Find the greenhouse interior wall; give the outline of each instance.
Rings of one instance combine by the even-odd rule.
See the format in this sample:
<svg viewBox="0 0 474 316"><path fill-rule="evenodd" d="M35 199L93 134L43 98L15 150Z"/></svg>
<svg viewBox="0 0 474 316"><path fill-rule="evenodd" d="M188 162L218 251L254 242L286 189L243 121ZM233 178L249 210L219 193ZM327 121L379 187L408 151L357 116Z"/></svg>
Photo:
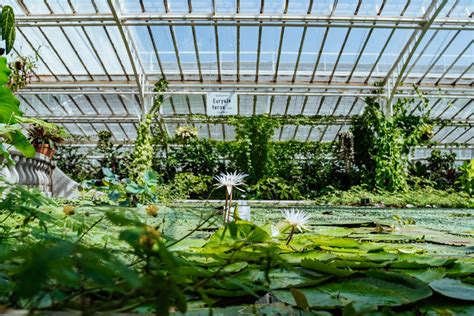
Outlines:
<svg viewBox="0 0 474 316"><path fill-rule="evenodd" d="M121 314L136 315L474 315L474 92L473 0L1 0L0 12L0 313L8 315Z"/></svg>

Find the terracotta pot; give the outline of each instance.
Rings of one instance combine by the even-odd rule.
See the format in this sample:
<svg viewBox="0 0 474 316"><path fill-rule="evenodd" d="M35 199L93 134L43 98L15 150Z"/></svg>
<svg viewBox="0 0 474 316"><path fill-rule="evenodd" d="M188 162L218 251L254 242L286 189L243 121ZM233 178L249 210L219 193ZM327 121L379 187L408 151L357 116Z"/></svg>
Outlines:
<svg viewBox="0 0 474 316"><path fill-rule="evenodd" d="M56 150L52 148L51 148L49 144L44 144L36 146L36 152L44 155L50 159L52 159Z"/></svg>

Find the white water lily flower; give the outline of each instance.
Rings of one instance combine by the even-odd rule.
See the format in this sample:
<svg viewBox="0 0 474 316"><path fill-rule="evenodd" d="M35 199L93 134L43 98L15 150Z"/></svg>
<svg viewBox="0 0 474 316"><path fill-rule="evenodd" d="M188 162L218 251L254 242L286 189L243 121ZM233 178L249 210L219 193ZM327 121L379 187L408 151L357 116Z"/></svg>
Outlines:
<svg viewBox="0 0 474 316"><path fill-rule="evenodd" d="M232 193L232 188L235 188L241 191L245 191L237 187L245 184L243 180L247 175L243 173L239 173L236 172L232 173L222 173L214 178L220 183L215 184L216 188L226 187L227 191L229 195Z"/></svg>
<svg viewBox="0 0 474 316"><path fill-rule="evenodd" d="M301 210L298 210L293 209L289 210L286 210L281 212L285 219L288 223L293 229L297 229L301 232L305 229L306 229L305 225L310 221L311 216L305 212Z"/></svg>

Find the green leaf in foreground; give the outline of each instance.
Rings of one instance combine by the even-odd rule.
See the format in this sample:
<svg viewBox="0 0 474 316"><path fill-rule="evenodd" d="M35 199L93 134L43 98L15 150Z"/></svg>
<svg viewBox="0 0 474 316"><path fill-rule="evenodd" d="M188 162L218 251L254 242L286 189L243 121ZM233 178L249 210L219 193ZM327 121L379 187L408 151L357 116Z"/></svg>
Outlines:
<svg viewBox="0 0 474 316"><path fill-rule="evenodd" d="M432 281L429 285L436 292L442 295L452 298L462 300L474 301L474 285L466 284L461 281L453 279L448 278L444 278L444 279Z"/></svg>

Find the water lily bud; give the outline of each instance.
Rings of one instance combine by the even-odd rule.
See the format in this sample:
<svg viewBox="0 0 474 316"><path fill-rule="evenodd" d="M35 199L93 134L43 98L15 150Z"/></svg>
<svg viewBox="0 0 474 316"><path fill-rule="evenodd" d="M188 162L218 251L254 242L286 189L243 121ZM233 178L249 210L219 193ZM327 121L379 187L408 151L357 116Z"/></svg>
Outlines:
<svg viewBox="0 0 474 316"><path fill-rule="evenodd" d="M159 210L158 206L151 204L153 205L149 205L146 207L146 211L149 216L151 216L156 217L158 214L158 210Z"/></svg>
<svg viewBox="0 0 474 316"><path fill-rule="evenodd" d="M63 208L63 212L66 216L70 216L75 214L75 207L70 205L65 205Z"/></svg>

